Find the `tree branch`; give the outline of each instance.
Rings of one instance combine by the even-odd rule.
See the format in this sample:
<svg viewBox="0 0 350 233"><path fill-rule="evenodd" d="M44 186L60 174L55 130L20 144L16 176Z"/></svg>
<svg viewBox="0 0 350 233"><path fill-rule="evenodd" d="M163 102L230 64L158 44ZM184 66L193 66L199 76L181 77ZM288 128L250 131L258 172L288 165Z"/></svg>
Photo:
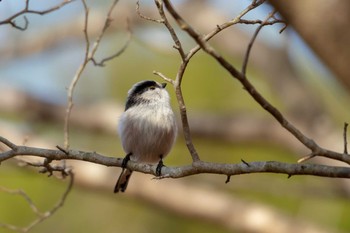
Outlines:
<svg viewBox="0 0 350 233"><path fill-rule="evenodd" d="M28 204L37 218L25 227L19 227L14 225L3 223L0 222L0 227L19 232L23 232L24 233L28 232L37 225L53 215L57 210L63 206L68 196L68 195L72 189L74 181L74 175L72 171L69 171L67 175L69 176L69 182L65 191L62 195L58 202L53 206L51 210L45 212L41 212L37 206L28 195L27 193L26 193L22 190L12 190L2 187L0 187L0 191L13 195L18 195L22 197Z"/></svg>
<svg viewBox="0 0 350 233"><path fill-rule="evenodd" d="M64 125L64 148L67 149L69 148L69 121L71 113L73 106L73 96L75 88L82 75L83 72L90 61L95 65L100 66L104 66L107 61L111 60L120 55L124 52L128 45L131 40L131 31L128 22L127 24L128 34L128 38L126 42L122 48L114 54L105 58L103 58L100 62L96 62L96 59L94 57L98 49L102 39L106 31L110 25L112 20L111 17L112 13L116 6L119 0L114 0L109 8L103 27L100 33L90 49L90 39L88 33L89 13L89 9L87 5L85 0L81 0L83 5L85 14L84 21L84 29L83 29L85 41L85 54L84 58L70 84L67 93L67 105L65 118Z"/></svg>
<svg viewBox="0 0 350 233"><path fill-rule="evenodd" d="M246 53L244 57L244 60L242 66L241 73L245 75L246 75L246 71L249 59L250 53L252 49L252 47L259 33L264 26L269 25L267 24L270 18L274 17L274 15L276 12L276 10L273 10L267 17L264 21L262 21L256 30L247 47Z"/></svg>
<svg viewBox="0 0 350 233"><path fill-rule="evenodd" d="M29 22L25 14L31 14L44 15L60 9L62 7L69 3L70 3L74 0L65 0L60 3L57 5L45 10L40 11L36 10L29 9L30 0L26 0L24 9L9 17L8 18L1 21L0 22L0 26L5 24L9 24L13 27L19 30L23 31L27 29L29 24ZM22 15L24 15L23 17L25 22L24 25L25 26L19 26L15 21L15 19Z"/></svg>
<svg viewBox="0 0 350 233"><path fill-rule="evenodd" d="M202 48L199 44L193 48L186 54L183 49L182 45L175 31L172 26L167 19L163 9L163 1L159 0L155 0L155 2L162 20L154 20L148 17L144 17L139 13L141 17L147 20L154 21L164 24L168 30L175 44L174 47L178 50L182 60L179 68L176 77L175 81L167 77L161 73L153 70L153 73L159 76L168 82L172 83L174 85L175 91L179 106L185 140L187 146L194 162L200 160L199 156L192 141L189 123L188 124L187 112L185 103L184 98L182 94L182 90L181 85L184 73L191 58ZM247 7L237 16L233 19L218 26L213 30L203 37L203 40L208 41L220 32L225 29L236 24L240 23L249 24L247 23L253 24L260 23L260 21L248 20L243 20L242 17L250 11L261 5L266 0L254 1ZM276 20L271 22L266 22L266 24L273 24L280 21ZM138 4L137 9L138 11Z"/></svg>
<svg viewBox="0 0 350 233"><path fill-rule="evenodd" d="M162 176L158 178L179 178L197 174L209 173L229 176L254 173L278 173L285 174L289 176L298 175L307 175L328 177L335 178L350 178L350 167L345 167L331 166L312 164L294 164L272 161L250 162L245 162L244 159L241 163L233 164L219 163L199 161L194 162L192 165L187 165L176 167L162 167ZM111 167L121 167L123 158L110 157L94 152L79 151L70 149L65 151L32 147L16 145L10 142L11 148L4 152L0 153L0 163L16 156L26 156L30 155L45 158L49 161L72 160L79 160ZM157 166L129 161L127 167L132 170L148 174L156 175L155 171ZM9 144L9 140L0 136L0 142Z"/></svg>
<svg viewBox="0 0 350 233"><path fill-rule="evenodd" d="M279 123L305 146L311 150L313 155L321 156L341 161L350 164L350 158L348 155L324 149L317 145L315 141L305 135L285 118L280 111L276 108L270 103L261 95L247 78L245 73L240 72L224 58L212 47L208 44L204 37L195 31L177 12L172 5L169 0L164 0L164 4L166 8L175 20L181 29L187 32L189 36L193 38L197 43L206 53L212 57L225 69L230 73L232 77L236 79L242 84L244 88L259 105L273 116Z"/></svg>

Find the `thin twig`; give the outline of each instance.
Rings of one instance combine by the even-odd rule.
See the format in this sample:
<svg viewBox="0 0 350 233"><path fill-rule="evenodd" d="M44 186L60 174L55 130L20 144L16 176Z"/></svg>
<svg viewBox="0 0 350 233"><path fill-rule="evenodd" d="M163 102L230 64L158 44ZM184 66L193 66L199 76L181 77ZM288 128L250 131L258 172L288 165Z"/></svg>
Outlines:
<svg viewBox="0 0 350 233"><path fill-rule="evenodd" d="M27 29L28 28L29 22L25 14L31 14L44 15L52 12L58 10L67 4L72 2L75 0L65 0L58 4L52 7L45 10L40 11L36 10L29 9L30 0L26 0L25 5L25 7L20 11L1 21L0 20L0 25L6 24L10 24L13 27L19 30L23 31ZM16 23L15 19L19 17L19 16L23 15L24 22L24 26L20 26Z"/></svg>
<svg viewBox="0 0 350 233"><path fill-rule="evenodd" d="M268 25L267 22L268 22L270 18L272 18L277 11L275 10L273 10L266 18L265 20L261 22L257 29L255 31L247 47L247 49L244 58L242 66L241 73L244 75L246 75L246 71L249 59L250 53L252 49L252 47L259 33L264 26Z"/></svg>
<svg viewBox="0 0 350 233"><path fill-rule="evenodd" d="M131 29L129 20L127 19L126 23L127 25L127 38L125 43L124 44L118 51L111 55L102 59L100 62L97 62L95 58L93 56L91 59L94 65L103 67L105 66L105 62L109 61L119 56L126 50L130 43L132 38L132 31Z"/></svg>
<svg viewBox="0 0 350 233"><path fill-rule="evenodd" d="M108 11L105 21L104 25L99 35L95 41L91 49L91 51L88 57L88 59L92 59L94 56L99 47L101 41L107 29L110 25L112 20L111 15L115 7L119 1L120 0L114 0ZM117 56L113 56L111 59L115 57Z"/></svg>
<svg viewBox="0 0 350 233"><path fill-rule="evenodd" d="M140 11L140 4L138 0L136 3L136 11L140 18L150 21L152 21L158 23L163 23L164 20L162 19L154 19L150 17L143 15Z"/></svg>
<svg viewBox="0 0 350 233"><path fill-rule="evenodd" d="M153 74L157 75L166 81L174 85L174 80L172 80L172 79L167 77L163 74L162 73L157 71L153 71Z"/></svg>
<svg viewBox="0 0 350 233"><path fill-rule="evenodd" d="M243 10L234 18L231 20L220 25L218 25L210 32L203 37L203 40L208 41L222 31L228 28L237 24L243 23L244 24L255 24L260 23L259 21L251 20L245 20L241 18L247 14L247 13L251 11L266 1L264 0L260 0L262 1L257 1L253 2L249 5ZM187 54L186 61L188 63L193 56L201 49L201 45L196 45L195 47L191 49L189 53ZM275 21L277 22L271 22L271 25L279 22ZM185 63L183 70L185 69L187 64L186 65ZM182 78L184 70L183 72L182 70L182 75L179 76Z"/></svg>
<svg viewBox="0 0 350 233"><path fill-rule="evenodd" d="M83 5L85 14L84 21L84 27L83 29L85 41L85 54L84 58L70 84L67 93L67 105L64 126L64 147L67 151L69 148L69 121L73 106L73 96L75 88L82 75L83 72L90 61L94 63L95 65L104 66L104 63L118 56L124 52L129 43L131 39L131 31L128 23L128 29L129 37L125 45L116 53L112 55L101 60L101 62L97 62L94 58L95 54L99 47L101 41L107 29L110 25L112 20L111 16L114 9L118 2L118 0L114 0L110 7L109 7L103 27L100 33L90 48L90 44L91 44L88 33L89 13L89 9L87 5L85 0L81 0Z"/></svg>
<svg viewBox="0 0 350 233"><path fill-rule="evenodd" d="M17 149L17 145L13 143L7 139L3 137L0 136L0 142L3 142L1 143L7 146L13 150L16 150Z"/></svg>
<svg viewBox="0 0 350 233"><path fill-rule="evenodd" d="M26 201L33 212L37 217L37 218L25 227L20 227L13 225L4 223L0 223L0 227L16 231L25 233L28 232L40 223L44 221L48 218L50 217L58 211L64 204L69 194L72 189L74 181L74 175L70 170L69 173L69 182L65 191L62 195L58 202L55 204L51 210L45 212L41 212L29 196L22 190L12 190L2 187L0 187L0 191L5 192L12 195L18 195L20 196Z"/></svg>
<svg viewBox="0 0 350 233"><path fill-rule="evenodd" d="M163 21L164 26L165 25L169 32L175 44L174 48L175 48L178 50L182 60L184 60L186 56L181 43L174 29L169 22L164 12L163 3L161 0L155 0L155 3L158 9L160 15Z"/></svg>
<svg viewBox="0 0 350 233"><path fill-rule="evenodd" d="M88 25L89 11L89 10L85 1L86 0L81 0L81 1L83 5L85 14L84 21L84 27L83 32L84 30L85 44L85 54L83 62L80 65L76 73L71 82L67 91L67 105L65 118L64 125L64 147L65 149L69 149L69 134L70 130L69 125L69 121L71 113L73 106L73 94L76 86L88 62L90 43L87 30Z"/></svg>
<svg viewBox="0 0 350 233"><path fill-rule="evenodd" d="M302 163L307 161L315 157L317 155L313 153L310 154L305 156L297 160L297 163Z"/></svg>

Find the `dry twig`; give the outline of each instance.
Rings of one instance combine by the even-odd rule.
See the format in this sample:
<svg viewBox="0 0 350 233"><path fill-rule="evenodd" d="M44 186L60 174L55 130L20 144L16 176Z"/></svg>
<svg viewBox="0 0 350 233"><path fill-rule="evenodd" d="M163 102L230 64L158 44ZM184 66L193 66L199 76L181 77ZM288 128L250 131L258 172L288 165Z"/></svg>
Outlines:
<svg viewBox="0 0 350 233"><path fill-rule="evenodd" d="M85 41L85 55L83 61L80 65L68 88L67 95L67 105L64 126L64 148L67 149L69 148L69 121L71 113L73 106L73 96L75 88L78 82L81 77L83 72L90 61L97 66L104 66L106 62L111 60L123 53L127 47L131 39L131 32L130 27L128 22L127 24L128 38L126 42L117 52L110 56L104 58L99 62L96 61L95 56L100 44L103 37L106 31L110 25L112 20L111 15L117 4L119 0L114 0L109 9L105 20L104 25L100 33L90 49L91 42L88 33L89 13L89 9L87 5L85 0L81 0L83 5L85 14L84 21L84 29L83 29Z"/></svg>
<svg viewBox="0 0 350 233"><path fill-rule="evenodd" d="M72 2L74 0L65 0L58 4L57 5L45 10L40 11L38 10L34 10L30 9L30 0L25 0L25 8L15 14L12 15L6 19L0 21L0 26L6 24L8 24L17 29L23 31L27 29L29 25L29 22L26 16L26 14L31 14L44 15L52 12L58 10L67 4ZM15 20L17 18L23 15L24 25L22 26L18 25Z"/></svg>
<svg viewBox="0 0 350 233"><path fill-rule="evenodd" d="M18 195L22 197L28 204L32 211L36 216L36 219L35 219L25 227L21 227L10 224L0 222L0 227L19 232L23 232L24 233L28 232L40 223L42 222L53 215L57 210L63 206L73 186L74 180L74 175L72 171L68 171L69 182L65 191L62 195L58 202L49 210L45 212L41 212L37 206L29 196L22 190L13 190L2 187L0 187L0 191L7 193L11 195Z"/></svg>
<svg viewBox="0 0 350 233"><path fill-rule="evenodd" d="M306 147L311 150L313 155L321 156L345 162L345 163L350 164L350 159L344 154L332 151L322 148L313 140L305 135L285 118L281 112L276 108L260 94L246 76L246 74L238 70L223 57L211 46L207 42L204 37L194 30L179 14L172 5L169 0L164 0L164 5L168 11L174 19L180 28L186 32L191 38L195 40L202 50L215 59L225 70L231 74L231 76L240 82L244 88L259 105L268 112L288 131ZM247 53L245 63L248 63L249 53ZM258 28L259 31L262 30Z"/></svg>

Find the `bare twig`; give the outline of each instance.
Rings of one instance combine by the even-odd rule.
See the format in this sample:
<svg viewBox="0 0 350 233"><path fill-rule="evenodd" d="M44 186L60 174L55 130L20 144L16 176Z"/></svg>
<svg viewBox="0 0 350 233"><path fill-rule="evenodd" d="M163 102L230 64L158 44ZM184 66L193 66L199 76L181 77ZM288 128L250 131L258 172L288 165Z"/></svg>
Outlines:
<svg viewBox="0 0 350 233"><path fill-rule="evenodd" d="M242 84L245 89L253 98L257 103L274 117L279 123L305 146L311 150L314 155L321 156L345 162L350 164L348 159L346 158L345 154L342 154L322 148L316 144L314 140L306 136L283 116L281 112L277 109L270 103L259 93L248 79L244 73L240 72L233 66L206 42L201 35L196 32L176 11L172 5L169 0L164 0L164 4L168 11L176 21L180 28L187 32L197 43L204 51L212 57L225 69L235 78Z"/></svg>
<svg viewBox="0 0 350 233"><path fill-rule="evenodd" d="M143 15L140 11L140 4L138 0L136 3L136 11L140 18L141 17L143 19L150 21L152 21L158 23L164 23L163 20L164 19L154 19L150 17Z"/></svg>
<svg viewBox="0 0 350 233"><path fill-rule="evenodd" d="M174 85L174 80L172 80L172 79L167 77L163 74L157 71L153 71L153 74L157 75L166 81Z"/></svg>
<svg viewBox="0 0 350 233"><path fill-rule="evenodd" d="M267 17L264 21L263 20L255 31L252 38L251 39L247 47L246 54L245 54L242 66L241 73L244 75L246 75L246 71L248 63L251 50L254 43L259 33L264 26L268 25L267 22L268 22L270 18L272 18L277 11L275 10L273 10Z"/></svg>
<svg viewBox="0 0 350 233"><path fill-rule="evenodd" d="M310 154L305 156L297 160L297 163L302 163L307 161L315 157L317 155L313 153Z"/></svg>
<svg viewBox="0 0 350 233"><path fill-rule="evenodd" d="M36 162L28 161L22 158L18 157L16 157L16 161L17 160L22 164L25 166L29 166L42 168L38 171L41 173L48 173L48 175L49 177L53 175L53 172L60 172L61 176L61 177L65 177L69 175L69 172L73 169L70 167L66 167L65 164L61 165L51 164L52 160L53 159L47 158L43 159L42 161Z"/></svg>
<svg viewBox="0 0 350 233"><path fill-rule="evenodd" d="M87 30L88 24L89 10L85 1L86 0L81 0L82 3L84 8L85 13L84 24L84 28L83 30L86 43L85 54L83 62L81 64L76 72L75 76L74 77L71 82L67 92L67 105L65 118L64 127L64 145L65 149L69 149L69 121L71 113L73 106L73 95L75 87L83 72L88 62L90 43Z"/></svg>
<svg viewBox="0 0 350 233"><path fill-rule="evenodd" d="M72 2L74 0L65 0L58 4L57 5L45 10L39 11L30 9L29 4L30 4L30 0L26 0L25 3L25 8L20 11L4 20L0 21L0 25L8 24L17 29L23 31L27 29L28 28L29 22L25 14L31 14L44 15L52 12L58 10L67 4ZM24 25L22 26L18 25L15 20L17 18L23 15L24 23Z"/></svg>
<svg viewBox="0 0 350 233"><path fill-rule="evenodd" d="M163 21L164 26L165 25L169 32L175 44L174 48L175 48L178 50L182 60L184 60L186 56L181 43L174 29L169 22L164 12L163 3L161 0L155 0L155 3L158 9L160 15Z"/></svg>
<svg viewBox="0 0 350 233"><path fill-rule="evenodd" d="M7 139L2 137L0 137L0 139L1 143L7 146L11 149L15 151L16 149L17 151L17 145L16 145Z"/></svg>
<svg viewBox="0 0 350 233"><path fill-rule="evenodd" d="M84 29L83 29L85 41L85 55L83 60L76 72L76 73L71 82L67 92L67 105L64 126L64 148L67 149L69 148L69 121L71 113L73 106L73 96L75 88L82 75L83 72L90 61L96 65L100 66L104 66L106 62L118 56L124 52L129 43L131 39L131 31L128 22L128 37L127 41L123 47L118 51L114 54L101 60L100 62L96 62L96 59L94 58L95 54L99 47L101 41L107 29L110 25L112 20L111 15L117 4L119 0L114 0L109 8L103 27L100 33L93 44L91 48L90 47L91 42L90 41L88 33L89 13L89 9L87 5L85 0L81 0L83 5L85 14L84 21Z"/></svg>
<svg viewBox="0 0 350 233"><path fill-rule="evenodd" d="M122 47L117 51L113 54L109 56L104 58L99 62L98 63L94 57L90 58L95 66L99 66L103 67L105 66L105 62L107 62L121 55L126 49L131 41L132 36L132 32L130 27L130 23L128 19L127 22L127 33L128 35L126 41Z"/></svg>
<svg viewBox="0 0 350 233"><path fill-rule="evenodd" d="M29 196L22 190L12 190L2 187L0 187L0 191L13 195L18 195L20 196L26 201L33 212L37 217L37 218L25 227L21 227L9 224L4 223L0 223L0 227L16 231L25 233L28 232L37 225L45 220L50 217L57 212L57 210L63 206L73 186L74 180L74 175L70 170L68 173L69 178L69 182L65 191L62 195L58 202L55 204L51 210L45 212L41 212Z"/></svg>

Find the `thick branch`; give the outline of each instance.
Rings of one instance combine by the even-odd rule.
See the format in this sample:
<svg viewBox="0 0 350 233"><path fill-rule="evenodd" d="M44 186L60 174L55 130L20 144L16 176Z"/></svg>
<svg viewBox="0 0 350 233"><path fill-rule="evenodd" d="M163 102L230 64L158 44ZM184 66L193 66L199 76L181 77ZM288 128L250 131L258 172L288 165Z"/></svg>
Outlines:
<svg viewBox="0 0 350 233"><path fill-rule="evenodd" d="M308 175L338 178L350 178L350 167L341 167L312 164L292 164L273 161L251 162L250 163L244 162L236 164L231 164L197 161L191 165L187 165L176 167L162 167L162 176L159 178L179 178L197 174L210 173L215 174L230 175L228 176L255 173L278 173L285 174L289 176L298 175ZM8 140L0 136L0 141L10 147L9 150L0 154L0 162L7 160L16 156L24 156L29 155L36 156L48 159L49 161L58 160L79 160L107 166L121 167L123 158L108 157L104 155L94 152L90 152L74 150L69 150L65 151L24 146L15 145ZM132 170L148 174L151 174L155 175L156 165L137 163L129 161L127 167Z"/></svg>

